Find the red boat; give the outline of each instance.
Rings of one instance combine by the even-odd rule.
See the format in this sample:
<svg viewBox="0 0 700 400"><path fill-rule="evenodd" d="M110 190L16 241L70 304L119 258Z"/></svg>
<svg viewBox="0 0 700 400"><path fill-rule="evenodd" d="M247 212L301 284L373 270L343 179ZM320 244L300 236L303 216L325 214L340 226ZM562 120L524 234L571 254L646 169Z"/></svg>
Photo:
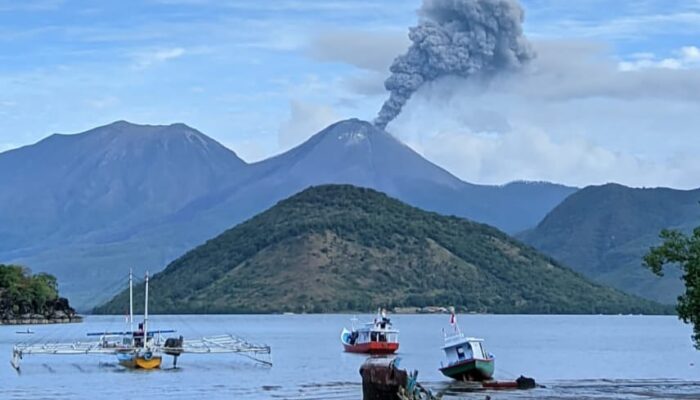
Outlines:
<svg viewBox="0 0 700 400"><path fill-rule="evenodd" d="M341 334L341 341L346 352L373 354L391 354L397 351L399 347L398 336L399 331L394 329L389 318L387 318L385 312L381 310L373 322L369 322L358 328L353 327L351 330L344 328Z"/></svg>

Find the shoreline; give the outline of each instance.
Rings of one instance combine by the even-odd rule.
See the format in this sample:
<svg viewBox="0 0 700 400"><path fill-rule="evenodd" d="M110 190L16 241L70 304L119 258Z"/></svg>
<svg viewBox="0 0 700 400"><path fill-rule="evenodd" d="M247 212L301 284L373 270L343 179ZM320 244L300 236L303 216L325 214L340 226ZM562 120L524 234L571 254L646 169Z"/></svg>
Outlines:
<svg viewBox="0 0 700 400"><path fill-rule="evenodd" d="M192 312L176 313L165 313L157 312L148 314L156 316L308 316L306 315L328 316L339 315L346 316L375 315L377 312L365 311L340 311L338 312L316 313L309 312L305 313L277 312L257 312L235 313L206 312L196 313ZM619 314L565 313L556 314L550 313L485 313L457 312L456 315L461 316L563 316L636 316L659 317L677 317L677 314L653 314L617 313ZM412 313L402 313L388 312L388 316L407 315L419 316L442 315L449 315L449 313L426 313L422 312ZM99 313L83 314L83 317L103 316L108 317L123 316L123 314Z"/></svg>
<svg viewBox="0 0 700 400"><path fill-rule="evenodd" d="M79 323L83 323L83 316L76 315L71 317L54 318L38 317L18 318L4 319L0 320L0 325L45 325L58 324Z"/></svg>

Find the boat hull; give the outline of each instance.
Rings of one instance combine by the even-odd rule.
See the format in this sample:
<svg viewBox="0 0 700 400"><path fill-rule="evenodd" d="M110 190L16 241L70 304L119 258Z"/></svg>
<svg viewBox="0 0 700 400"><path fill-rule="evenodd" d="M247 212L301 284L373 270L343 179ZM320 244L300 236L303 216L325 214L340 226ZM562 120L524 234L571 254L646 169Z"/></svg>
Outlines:
<svg viewBox="0 0 700 400"><path fill-rule="evenodd" d="M351 345L346 343L342 343L346 352L354 353L375 354L379 355L384 354L392 354L396 352L399 347L399 343L387 342L370 342L366 343L362 343Z"/></svg>
<svg viewBox="0 0 700 400"><path fill-rule="evenodd" d="M158 356L154 356L148 360L142 357L137 357L135 361L136 365L136 368L143 369L155 369L160 368L162 361L162 357Z"/></svg>
<svg viewBox="0 0 700 400"><path fill-rule="evenodd" d="M136 369L145 369L147 370L160 368L162 361L162 356L153 354L149 356L139 354L139 355L128 353L124 353L122 354L118 354L117 356L119 364L127 368Z"/></svg>
<svg viewBox="0 0 700 400"><path fill-rule="evenodd" d="M495 361L492 357L491 359L474 359L466 360L441 368L440 371L446 376L453 379L464 381L479 381L490 380L493 376L495 368Z"/></svg>

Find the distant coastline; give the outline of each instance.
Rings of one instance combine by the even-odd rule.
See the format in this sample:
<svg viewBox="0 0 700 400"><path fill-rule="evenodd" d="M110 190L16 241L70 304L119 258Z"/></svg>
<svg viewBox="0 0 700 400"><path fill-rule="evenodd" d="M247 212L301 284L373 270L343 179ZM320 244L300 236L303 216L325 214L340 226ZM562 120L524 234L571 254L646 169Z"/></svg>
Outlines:
<svg viewBox="0 0 700 400"><path fill-rule="evenodd" d="M80 323L83 322L83 316L78 315L57 317L47 317L37 314L28 316L14 317L7 319L0 319L0 325L28 325L51 324Z"/></svg>

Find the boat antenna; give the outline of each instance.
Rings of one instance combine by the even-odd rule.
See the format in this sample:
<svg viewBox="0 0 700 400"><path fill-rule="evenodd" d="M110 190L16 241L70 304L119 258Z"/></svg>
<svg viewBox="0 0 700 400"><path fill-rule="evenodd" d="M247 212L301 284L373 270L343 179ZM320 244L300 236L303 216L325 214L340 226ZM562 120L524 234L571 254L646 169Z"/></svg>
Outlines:
<svg viewBox="0 0 700 400"><path fill-rule="evenodd" d="M130 331L133 335L134 330L133 323L133 272L131 268L130 267L129 274L129 323Z"/></svg>
<svg viewBox="0 0 700 400"><path fill-rule="evenodd" d="M149 298L148 300L149 286L149 275L147 270L145 277L145 298L144 315L143 332L144 336L143 345L145 348L148 338L148 306Z"/></svg>

